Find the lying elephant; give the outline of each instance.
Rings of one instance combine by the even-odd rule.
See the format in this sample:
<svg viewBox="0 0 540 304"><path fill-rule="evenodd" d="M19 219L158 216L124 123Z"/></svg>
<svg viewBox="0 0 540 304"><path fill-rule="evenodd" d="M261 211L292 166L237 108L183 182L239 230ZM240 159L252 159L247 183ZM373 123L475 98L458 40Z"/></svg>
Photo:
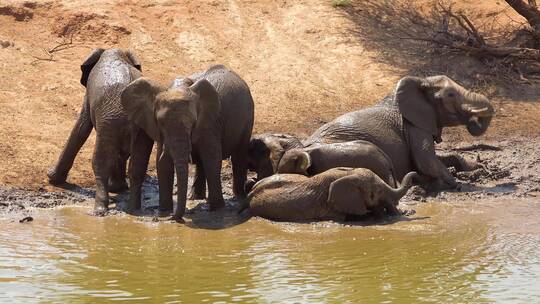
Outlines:
<svg viewBox="0 0 540 304"><path fill-rule="evenodd" d="M295 148L303 147L303 145L299 139L293 135L272 133L273 134L266 133L253 136L250 141L248 153L248 166L249 170L257 173L257 180L267 177L273 174L277 171L278 165L283 155L287 150Z"/></svg>
<svg viewBox="0 0 540 304"><path fill-rule="evenodd" d="M355 140L366 140L381 148L390 158L394 166L397 180L401 178L408 172L414 170L424 177L424 186L429 186L433 190L440 190L457 187L457 183L444 164L435 153L434 141L441 142L441 134L444 127L460 125L466 125L470 134L474 136L482 135L487 129L494 113L494 109L487 98L483 95L471 92L467 90L445 75L424 78L414 77L404 77L398 83L394 93L386 97L379 103L372 107L345 114L322 126L316 131L304 142L305 146L321 143L350 141Z"/></svg>
<svg viewBox="0 0 540 304"><path fill-rule="evenodd" d="M246 202L249 206L251 215L258 216L277 221L288 221L295 222L323 220L345 221L348 215L364 215L370 211L380 215L385 208L388 214L395 215L400 214L396 207L399 201L411 186L412 178L417 175L414 171L406 175L398 189L392 188L374 173L368 169L362 168L348 168L340 167L331 169L311 177L295 174L277 174L266 178L258 182L249 194Z"/></svg>
<svg viewBox="0 0 540 304"><path fill-rule="evenodd" d="M80 82L86 89L83 105L77 121L74 126L55 166L48 171L49 182L53 184L60 184L65 182L78 152L87 139L94 127L96 131L96 139L92 162L93 169L96 181L96 190L94 211L99 214L107 210L109 201L108 191L117 192L127 189L126 178L126 163L129 156L129 146L130 138L129 123L120 101L122 90L132 81L140 77L141 73L141 65L136 57L132 52L118 49L96 49L81 65L82 76Z"/></svg>
<svg viewBox="0 0 540 304"><path fill-rule="evenodd" d="M370 142L359 140L357 141L316 145L310 147L290 149L283 154L278 166L277 173L293 173L311 176L321 173L332 168L341 167L362 168L366 168L372 171L380 177L385 182L393 187L397 186L394 176L393 167L392 163L388 156L379 148Z"/></svg>
<svg viewBox="0 0 540 304"><path fill-rule="evenodd" d="M144 131L135 129L131 148L130 177L131 190L130 201L130 208L134 210L141 208L141 188L146 172L153 141L158 141L157 165L159 186L159 208L161 212L170 212L174 209L172 197L175 168L177 177L177 208L173 218L179 221L183 217L186 205L188 181L188 163L191 156L196 166L196 174L192 194L192 199L205 199L207 179L208 183L208 202L213 210L224 206L221 182L221 174L222 160L230 156L232 160L233 178L233 189L235 196L245 197L244 186L247 174L247 155L254 119L254 103L248 86L237 74L221 65L217 65L203 72L192 75L188 78L177 78L168 89L146 78L141 78L131 83L123 92L121 98L126 112L131 120Z"/></svg>

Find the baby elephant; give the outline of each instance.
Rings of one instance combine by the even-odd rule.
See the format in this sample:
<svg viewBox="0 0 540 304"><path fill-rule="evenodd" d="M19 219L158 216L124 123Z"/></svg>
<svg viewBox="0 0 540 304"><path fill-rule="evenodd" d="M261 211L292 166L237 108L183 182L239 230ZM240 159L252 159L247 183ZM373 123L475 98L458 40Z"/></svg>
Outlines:
<svg viewBox="0 0 540 304"><path fill-rule="evenodd" d="M248 195L247 203L249 203L251 215L258 216L277 221L301 222L323 220L345 221L348 215L363 215L371 211L378 215L385 209L388 214L393 215L400 214L396 206L412 184L412 179L418 175L414 172L408 173L404 178L400 187L396 189L391 187L369 169L361 168L350 168L340 167L331 169L311 177L295 174L277 174L259 181Z"/></svg>
<svg viewBox="0 0 540 304"><path fill-rule="evenodd" d="M366 168L372 171L380 177L385 182L393 187L397 186L394 176L394 172L392 163L388 156L379 148L370 142L362 140L328 144L324 144L302 148L291 149L285 152L279 162L277 173L293 173L311 176L321 173L332 168L341 167L362 168Z"/></svg>

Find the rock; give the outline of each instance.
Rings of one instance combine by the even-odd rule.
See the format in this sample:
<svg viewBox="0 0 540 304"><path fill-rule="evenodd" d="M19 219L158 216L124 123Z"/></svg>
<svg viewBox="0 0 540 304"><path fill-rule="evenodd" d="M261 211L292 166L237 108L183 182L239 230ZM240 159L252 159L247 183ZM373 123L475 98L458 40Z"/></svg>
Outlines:
<svg viewBox="0 0 540 304"><path fill-rule="evenodd" d="M29 216L28 216L24 218L20 220L19 219L19 223L22 223L29 222L33 221L33 217Z"/></svg>

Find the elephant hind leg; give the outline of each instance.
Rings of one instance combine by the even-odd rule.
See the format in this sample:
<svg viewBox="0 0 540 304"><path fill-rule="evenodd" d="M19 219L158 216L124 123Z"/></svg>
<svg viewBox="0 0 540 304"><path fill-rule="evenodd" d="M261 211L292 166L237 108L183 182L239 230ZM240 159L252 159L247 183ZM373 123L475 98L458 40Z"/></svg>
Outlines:
<svg viewBox="0 0 540 304"><path fill-rule="evenodd" d="M109 202L109 179L114 169L114 163L117 156L118 158L118 152L114 146L110 144L111 140L103 137L98 132L92 161L93 169L96 181L96 190L94 212L97 215L102 215L107 211Z"/></svg>
<svg viewBox="0 0 540 304"><path fill-rule="evenodd" d="M190 197L190 199L194 200L205 199L206 197L206 176L204 170L203 164L200 160L196 160L195 163L196 166L195 177L192 187Z"/></svg>
<svg viewBox="0 0 540 304"><path fill-rule="evenodd" d="M112 171L108 181L109 191L113 193L120 193L128 189L128 185L126 181L126 171L128 155L119 155L114 161Z"/></svg>
<svg viewBox="0 0 540 304"><path fill-rule="evenodd" d="M77 121L74 126L65 145L55 166L49 169L47 174L49 182L54 185L58 185L64 183L71 168L77 154L91 133L93 126L90 115L89 104L86 97Z"/></svg>
<svg viewBox="0 0 540 304"><path fill-rule="evenodd" d="M233 174L233 193L236 198L244 198L246 195L245 189L246 191L245 184L246 184L248 167L247 160L247 149L239 149L233 153L231 157L232 166Z"/></svg>

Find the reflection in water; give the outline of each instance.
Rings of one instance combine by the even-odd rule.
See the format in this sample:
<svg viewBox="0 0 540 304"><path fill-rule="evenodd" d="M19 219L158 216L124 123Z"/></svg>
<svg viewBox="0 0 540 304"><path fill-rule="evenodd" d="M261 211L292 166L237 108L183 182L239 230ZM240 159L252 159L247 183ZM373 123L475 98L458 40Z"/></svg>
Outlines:
<svg viewBox="0 0 540 304"><path fill-rule="evenodd" d="M39 212L35 222L24 224L15 223L7 219L0 219L3 228L0 232L0 302L17 301L96 302L112 300L135 300L139 302L264 302L307 302L311 303L342 302L380 303L387 302L540 302L540 290L537 283L540 277L540 212L534 202L522 201L488 203L424 204L417 206L417 216L426 219L389 225L344 227L334 224L284 224L255 219L234 227L220 230L195 229L171 223L154 223L126 216L97 218L86 215L87 209L69 208Z"/></svg>

